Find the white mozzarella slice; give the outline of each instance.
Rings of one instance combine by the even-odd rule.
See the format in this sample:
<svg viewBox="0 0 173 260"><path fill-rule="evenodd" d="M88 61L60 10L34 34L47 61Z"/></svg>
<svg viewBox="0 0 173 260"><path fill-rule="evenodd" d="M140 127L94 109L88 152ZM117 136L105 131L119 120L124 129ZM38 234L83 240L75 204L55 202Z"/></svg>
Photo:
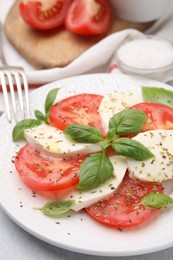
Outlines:
<svg viewBox="0 0 173 260"><path fill-rule="evenodd" d="M114 92L104 96L104 98L103 98L99 108L99 112L101 117L103 126L107 133L110 118L117 113L134 105L138 103L142 102L142 98L133 93L127 92Z"/></svg>
<svg viewBox="0 0 173 260"><path fill-rule="evenodd" d="M173 130L152 130L154 131L150 131L142 133L141 133L134 137L133 139L138 141L146 146L155 156L154 158L148 160L142 161L137 161L132 159L128 159L127 164L128 162L128 167L130 174L140 180L144 181L161 182L169 179L173 179Z"/></svg>
<svg viewBox="0 0 173 260"><path fill-rule="evenodd" d="M66 157L84 154L92 153L96 152L101 151L101 144L97 144L77 143L73 141L72 141L64 135L62 131L54 127L44 124L25 130L24 135L27 142L32 146L43 152L44 154L55 157Z"/></svg>
<svg viewBox="0 0 173 260"><path fill-rule="evenodd" d="M122 156L113 156L109 157L112 163L114 168L113 177L110 179L105 183L99 187L97 188L85 191L81 191L76 189L65 197L63 200L73 200L75 201L75 205L71 208L72 210L77 211L82 210L80 209L88 207L91 205L113 194L121 182L125 174L127 167L126 158Z"/></svg>

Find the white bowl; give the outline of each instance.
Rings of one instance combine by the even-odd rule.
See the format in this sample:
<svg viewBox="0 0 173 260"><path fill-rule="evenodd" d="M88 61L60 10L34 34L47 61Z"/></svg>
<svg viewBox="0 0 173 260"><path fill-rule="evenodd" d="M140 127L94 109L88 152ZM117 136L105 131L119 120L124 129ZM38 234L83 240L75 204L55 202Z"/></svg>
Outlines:
<svg viewBox="0 0 173 260"><path fill-rule="evenodd" d="M161 81L167 81L171 74L172 79L173 61L173 43L163 38L151 35L146 35L136 39L126 40L119 48L116 53L116 62L119 67L124 73L129 74L141 76Z"/></svg>
<svg viewBox="0 0 173 260"><path fill-rule="evenodd" d="M110 0L110 2L113 7L116 14L122 19L134 22L148 22L156 20L160 18L165 12L169 7L170 1L171 0Z"/></svg>

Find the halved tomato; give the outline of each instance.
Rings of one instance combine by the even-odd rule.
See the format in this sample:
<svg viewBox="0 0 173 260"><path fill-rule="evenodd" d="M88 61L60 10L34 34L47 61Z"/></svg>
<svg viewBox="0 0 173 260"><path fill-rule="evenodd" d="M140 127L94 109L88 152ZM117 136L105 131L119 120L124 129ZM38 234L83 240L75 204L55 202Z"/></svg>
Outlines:
<svg viewBox="0 0 173 260"><path fill-rule="evenodd" d="M25 22L35 29L44 30L52 29L57 27L63 24L72 0L28 0L23 2L19 3L19 10L21 15Z"/></svg>
<svg viewBox="0 0 173 260"><path fill-rule="evenodd" d="M88 156L86 155L81 155L76 158L58 159L53 159L42 156L40 152L34 148L29 145L25 145L19 152L15 160L15 165L16 169L24 183L33 190L38 191L57 191L70 188L77 185L79 181L79 175L80 165L83 160Z"/></svg>
<svg viewBox="0 0 173 260"><path fill-rule="evenodd" d="M148 118L142 130L142 132L151 130L160 129L173 129L173 108L166 106L167 105L152 103L148 102L144 102L135 105L132 107L131 108L140 110L144 112L147 116Z"/></svg>
<svg viewBox="0 0 173 260"><path fill-rule="evenodd" d="M87 125L93 126L98 128L104 133L103 127L102 126L101 119L99 114L98 109L103 98L104 97L99 95L93 94L77 94L79 95L72 96L62 100L51 107L50 112L50 123L54 126L61 130L64 130L68 125L72 123L76 124Z"/></svg>
<svg viewBox="0 0 173 260"><path fill-rule="evenodd" d="M106 33L110 28L112 19L112 15L110 6L108 1L106 0L74 0L69 9L68 14L65 20L65 25L68 30L74 33L82 35L90 35Z"/></svg>
<svg viewBox="0 0 173 260"><path fill-rule="evenodd" d="M140 204L142 198L148 193L153 192L157 192L162 193L163 191L162 184L158 183L143 182L139 182L138 180L130 178L128 172L127 172L123 180L118 189L114 194L114 195L110 197L87 208L86 207L86 211L96 220L106 225L118 228L124 228L134 226L142 223L150 218L156 214L160 209L151 209L147 208Z"/></svg>

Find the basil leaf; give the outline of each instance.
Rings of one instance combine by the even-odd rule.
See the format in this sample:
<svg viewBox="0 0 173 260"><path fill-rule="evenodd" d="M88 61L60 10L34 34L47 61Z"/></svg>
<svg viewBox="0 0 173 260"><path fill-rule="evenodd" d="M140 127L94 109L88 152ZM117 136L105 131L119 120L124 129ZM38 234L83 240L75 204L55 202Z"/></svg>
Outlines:
<svg viewBox="0 0 173 260"><path fill-rule="evenodd" d="M112 143L112 147L115 151L121 155L141 161L146 160L147 160L154 157L153 153L146 147L138 141L127 138L121 138Z"/></svg>
<svg viewBox="0 0 173 260"><path fill-rule="evenodd" d="M141 204L147 207L152 208L159 208L168 206L172 204L173 204L173 199L170 197L164 194L157 193L151 192L153 193L150 193L143 197L140 204Z"/></svg>
<svg viewBox="0 0 173 260"><path fill-rule="evenodd" d="M45 121L45 123L49 124L49 122L50 112L46 113L44 121Z"/></svg>
<svg viewBox="0 0 173 260"><path fill-rule="evenodd" d="M111 140L113 140L116 136L117 138L116 133L116 129L114 128L112 128L108 130L106 137L106 139Z"/></svg>
<svg viewBox="0 0 173 260"><path fill-rule="evenodd" d="M43 113L41 111L37 110L35 110L34 113L36 118L41 121L44 121L45 117Z"/></svg>
<svg viewBox="0 0 173 260"><path fill-rule="evenodd" d="M80 170L80 181L77 187L79 189L85 190L99 187L102 184L107 180L112 177L113 171L113 167L111 162L104 154L100 153L96 153L91 155L86 159L85 159L81 165Z"/></svg>
<svg viewBox="0 0 173 260"><path fill-rule="evenodd" d="M173 92L170 90L165 89L161 88L151 87L142 87L142 93L144 101L158 103L163 104L168 106L173 107Z"/></svg>
<svg viewBox="0 0 173 260"><path fill-rule="evenodd" d="M56 89L52 89L48 94L46 98L45 105L45 112L48 113L56 98L56 96L59 90L58 88L54 88Z"/></svg>
<svg viewBox="0 0 173 260"><path fill-rule="evenodd" d="M34 208L38 210L39 210L45 215L51 217L57 217L61 216L69 211L71 208L75 203L75 201L73 200L70 200L66 201L51 201L47 203L41 208Z"/></svg>
<svg viewBox="0 0 173 260"><path fill-rule="evenodd" d="M147 117L144 112L134 109L126 109L128 110L124 110L116 114L110 119L109 124L109 129L113 128L116 130L116 134L121 135L130 134L134 134L140 132L141 128L142 130L143 125L147 118Z"/></svg>
<svg viewBox="0 0 173 260"><path fill-rule="evenodd" d="M18 141L24 139L24 130L30 128L40 125L42 122L40 120L32 119L25 119L23 120L16 124L17 125L13 128L12 135L13 141Z"/></svg>
<svg viewBox="0 0 173 260"><path fill-rule="evenodd" d="M111 143L110 140L106 139L104 140L103 140L102 144L102 148L105 152L106 151L108 147L109 147Z"/></svg>
<svg viewBox="0 0 173 260"><path fill-rule="evenodd" d="M91 126L85 126L77 124L69 124L71 125L67 126L63 133L71 139L77 142L82 143L97 143L103 140L102 134L99 129L96 128Z"/></svg>

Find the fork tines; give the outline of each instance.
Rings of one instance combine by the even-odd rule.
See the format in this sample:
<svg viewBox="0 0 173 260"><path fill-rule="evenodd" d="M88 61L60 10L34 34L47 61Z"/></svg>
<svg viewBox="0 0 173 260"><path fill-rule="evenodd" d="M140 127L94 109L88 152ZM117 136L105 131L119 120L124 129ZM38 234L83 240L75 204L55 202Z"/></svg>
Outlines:
<svg viewBox="0 0 173 260"><path fill-rule="evenodd" d="M30 117L29 100L28 86L27 79L25 73L23 69L18 67L13 67L9 66L5 68L0 68L0 79L4 96L4 98L6 109L8 121L11 122L13 117L16 122L22 119L28 118ZM10 96L8 92L8 90L10 92ZM15 94L15 89L17 90ZM11 105L12 102L12 107Z"/></svg>

